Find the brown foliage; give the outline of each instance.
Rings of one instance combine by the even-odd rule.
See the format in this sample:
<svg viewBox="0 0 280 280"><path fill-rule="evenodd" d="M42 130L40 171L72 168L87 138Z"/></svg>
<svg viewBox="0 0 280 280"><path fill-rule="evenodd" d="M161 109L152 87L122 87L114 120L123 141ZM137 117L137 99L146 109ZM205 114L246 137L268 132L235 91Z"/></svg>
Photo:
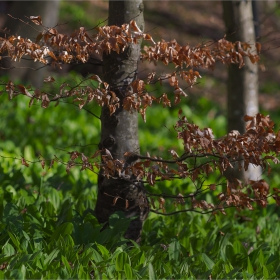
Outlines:
<svg viewBox="0 0 280 280"><path fill-rule="evenodd" d="M131 44L136 43L141 39L149 42L150 45L143 48L140 60L155 63L161 62L166 65L174 64L174 72L163 75L158 75L154 72L148 73L146 79L133 81L127 88L125 95L121 98L98 75L92 75L73 88L64 83L60 87L60 92L55 94L33 90L22 85L16 85L10 80L5 86L10 100L18 95L24 95L30 98L30 107L35 99L40 101L43 108L47 108L51 102L57 102L61 99L70 98L82 109L88 103L95 102L99 105L108 107L111 115L121 106L128 111L137 110L146 121L145 113L147 108L152 106L153 102L161 103L164 108L172 105L169 95L165 93L160 96L156 96L146 90L147 84L160 83L166 80L173 89L174 103L178 103L187 95L180 86L180 80L184 80L192 87L200 77L199 68L214 69L216 63L231 64L237 64L240 68L244 66L244 57L249 57L252 64L258 62L261 46L258 42L254 48L249 44L244 42L231 43L224 38L210 44L200 44L195 47L187 45L182 46L174 40L169 42L161 41L156 43L150 35L142 32L134 22L120 26L109 26L97 27L95 34L89 34L82 26L71 35L61 34L54 28L47 29L37 36L36 42L24 38L12 36L5 38L0 38L0 54L6 55L15 61L25 56L46 65L61 69L63 64L79 62L85 63L93 56L101 56L112 52L121 53ZM215 139L210 128L202 129L187 120L179 110L179 118L175 126L177 136L182 142L184 149L184 154L180 156L175 150L170 150L171 160L149 155L145 156L132 153L125 153L125 160L114 159L109 150L105 149L96 151L92 156L87 156L77 151L69 152L69 161L64 163L68 173L73 166L81 166L81 170L89 169L95 172L102 169L104 177L128 178L153 185L159 180L166 180L190 178L193 182L202 177L206 177L211 173L218 171L222 174L236 163L240 169L248 169L249 164L260 166L264 169L272 162L277 163L280 149L280 132L273 132L274 124L268 116L258 115L243 117L247 124L246 132L242 135L236 130L219 139ZM149 194L158 197L159 209L164 212L165 198L173 198L176 205L185 203L188 199L192 207L186 211L194 211L201 209L200 213L224 213L225 208L234 206L239 209L247 208L253 209L252 203L256 202L264 208L267 204L267 199L272 196L280 206L279 189L274 189L271 193L269 185L263 180L257 181L251 181L245 184L238 180L228 181L223 191L217 195L216 191L219 184L215 183L205 186L196 186L196 192L186 195L178 194L177 196ZM216 196L216 204L208 203L204 200L198 200L199 195L210 191ZM96 87L82 86L86 80L92 80L98 82ZM55 81L53 77L49 76L44 79L44 83L51 83ZM37 24L42 24L40 17L32 17L31 20ZM132 156L138 160L132 164L126 164ZM22 164L29 167L28 161L21 157ZM40 159L41 166L45 168L45 160ZM114 203L123 198L118 196L114 198ZM55 158L51 161L51 165L59 159Z"/></svg>
<svg viewBox="0 0 280 280"><path fill-rule="evenodd" d="M152 106L153 102L162 103L163 107L172 106L167 94L157 97L147 92L146 85L167 80L174 89L175 104L180 103L182 97L188 96L179 85L179 78L185 81L192 87L200 77L199 68L214 69L215 63L220 62L228 65L232 63L238 64L241 68L244 64L244 57L248 56L253 64L259 61L259 55L251 53L252 46L242 42L231 43L224 38L210 45L202 44L192 47L188 45L182 46L174 40L170 42L162 41L155 43L150 34L142 33L133 20L129 24L125 24L121 27L115 26L108 26L98 27L96 33L90 36L83 26L71 35L61 34L54 28L47 29L38 35L35 43L28 39L12 36L8 38L0 38L0 54L7 54L13 61L20 60L24 56L61 70L63 64L80 62L86 63L91 56L97 56L101 59L103 55L114 51L118 53L122 52L132 43L136 43L141 39L151 42L152 46L144 46L140 60L156 63L160 61L167 65L172 63L176 69L172 73L158 76L154 73L148 73L146 81L140 80L133 81L130 87L128 87L122 105L125 110L138 110L145 121L146 108ZM32 94L22 85L15 86L11 81L6 86L6 90L9 94L10 99L20 94L24 94L31 98L41 100L43 108L47 108L51 102L71 97L81 109L90 102L95 101L101 106L108 106L112 115L120 105L120 100L107 83L103 82L96 74L86 78L99 82L96 88L81 85L72 88L65 84L61 85L60 93L55 95L38 91ZM50 76L44 79L45 84L54 82L54 78ZM256 51L260 52L260 45L256 45ZM40 17L34 17L36 21Z"/></svg>

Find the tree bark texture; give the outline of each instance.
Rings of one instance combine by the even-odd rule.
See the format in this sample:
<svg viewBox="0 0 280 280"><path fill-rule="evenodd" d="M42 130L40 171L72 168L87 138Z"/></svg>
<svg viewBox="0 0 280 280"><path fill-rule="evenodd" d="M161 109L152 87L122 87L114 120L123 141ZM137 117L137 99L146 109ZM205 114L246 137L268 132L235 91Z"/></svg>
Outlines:
<svg viewBox="0 0 280 280"><path fill-rule="evenodd" d="M119 54L113 52L103 57L103 79L117 95L121 104L114 114L110 115L108 107L102 107L101 120L101 140L99 145L100 149L105 149L109 150L114 159L125 160L124 153L129 152L139 152L138 129L138 111L129 112L123 110L122 103L124 97L125 97L128 85L136 79L140 52L140 43L138 44L131 44L124 52ZM148 214L149 208L145 190L143 184L139 182L135 183L132 176L125 175L121 177L116 173L117 179L103 177L101 169L99 176L98 189L98 197L95 210L97 218L102 223L108 221L109 216L115 212L120 210L125 212L127 217L137 217L131 223L124 237L140 242L142 225ZM125 23L135 20L140 29L144 31L143 5L142 0L135 0L131 1L109 1L109 25L115 25L120 26ZM113 199L117 197L121 197L115 203ZM131 163L129 158L127 164Z"/></svg>
<svg viewBox="0 0 280 280"><path fill-rule="evenodd" d="M45 27L50 27L55 26L58 22L59 8L60 0L56 0L44 1L37 0L33 1L12 1L9 6L8 13L14 17L14 18L9 17L8 16L4 26L10 31L8 35L16 35L35 41L37 36L39 32L43 31L43 27L33 24L28 18L31 16L41 16L42 22ZM41 86L46 73L46 67L40 69L40 70L33 71L30 69L37 69L43 66L38 62L34 63L34 61L26 59L21 59L20 65L16 62L6 61L5 66L7 68L14 68L9 71L9 76L12 81L19 80L25 83L29 83L38 88ZM25 22L31 23L29 25L25 24L15 18L19 18ZM5 70L5 75L7 72Z"/></svg>
<svg viewBox="0 0 280 280"><path fill-rule="evenodd" d="M228 69L227 94L227 109L228 131L237 130L241 133L245 133L245 123L243 119L245 115L255 115L258 111L258 68L257 64L252 64L247 56L245 59L245 65L243 68L239 69L238 65L230 65ZM222 1L227 40L234 42L237 41L246 42L252 45L253 49L255 45L255 33L252 9L252 1L250 0L240 1ZM238 171L238 169L231 169L226 172L226 177L233 177L241 179L245 181L249 179L255 180L259 180L261 175L261 168L250 165L248 171Z"/></svg>

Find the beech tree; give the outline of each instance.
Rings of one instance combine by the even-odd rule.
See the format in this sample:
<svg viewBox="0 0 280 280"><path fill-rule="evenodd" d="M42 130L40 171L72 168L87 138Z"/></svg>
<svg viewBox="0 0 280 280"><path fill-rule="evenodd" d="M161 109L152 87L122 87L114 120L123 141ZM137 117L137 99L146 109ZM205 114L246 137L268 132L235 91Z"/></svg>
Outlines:
<svg viewBox="0 0 280 280"><path fill-rule="evenodd" d="M133 104L137 97L133 96L134 92L128 93L132 90L133 84L138 83L137 76L137 71L140 54L140 44L141 40L127 44L129 45L122 51L117 50L103 54L103 80L110 85L110 91L115 93L111 97L112 106L102 106L101 121L101 140L99 145L99 149L104 151L102 155L104 165L109 160L115 159L119 165L120 170L115 170L116 178L106 175L103 170L100 171L98 179L98 197L95 210L97 218L101 222L107 221L110 215L114 213L117 209L126 209L127 216L136 216L137 218L131 222L125 237L139 241L143 221L147 217L149 210L145 189L143 184L140 180L132 181L137 178L133 172L124 172L124 169L130 165L138 159L131 153L139 154L140 151L138 137L138 112ZM144 28L143 5L142 0L135 1L109 1L109 25L121 27L125 23L129 23L132 18L134 18L135 32L143 33ZM120 197L115 203L112 203L112 199ZM140 83L137 87L141 87ZM129 98L125 98L128 94Z"/></svg>
<svg viewBox="0 0 280 280"><path fill-rule="evenodd" d="M233 64L241 68L245 65L258 63L261 45L238 41L230 42L225 37L215 42L201 43L195 46L181 45L175 40L168 42L162 40L156 43L150 34L144 32L143 7L142 1L110 1L109 10L109 25L96 27L94 31L88 31L82 26L70 35L60 33L58 29L45 27L43 32L39 33L35 42L27 38L12 35L0 38L0 55L7 56L14 61L26 57L61 70L66 63L85 63L93 56L98 55L103 64L103 78L93 73L73 87L66 83L61 84L59 92L49 92L15 83L11 80L5 84L6 90L1 94L7 94L11 100L20 94L29 99L29 107L38 102L46 110L52 101L58 105L62 99L77 104L81 110L86 105L93 102L102 107L101 120L101 134L99 147L88 156L76 150L69 151L69 159L66 163L54 156L50 161L41 157L37 162L20 157L22 164L28 167L30 163L38 162L44 167L47 163L50 167L56 162L66 165L66 172L71 172L71 168L80 167L81 172L86 169L98 174L98 197L95 213L100 223L105 223L113 212L122 211L129 217L135 217L124 236L139 242L143 222L150 211L163 215L171 215L183 212L192 211L200 213L225 214L225 209L229 207L253 209L254 203L265 207L268 203L268 198L273 197L278 205L280 204L279 189L270 187L264 180L243 182L236 178L229 181L204 184L204 179L214 172L222 174L236 163L240 170L248 170L249 163L267 170L271 161L277 163L280 149L280 132L274 131L274 123L270 118L259 113L255 115L245 115L244 119L247 124L244 132L233 130L223 137L216 139L211 128L201 128L185 117L182 110L178 110L178 121L173 125L184 151L181 155L178 150L172 149L168 151L170 157L162 158L161 154L151 155L140 150L138 139L138 113L142 116L144 122L149 121L146 117L146 110L152 110L152 106L156 103L167 109L188 97L181 85L182 81L187 83L189 87L194 86L200 77L200 69L214 69L216 63L222 63L226 66ZM145 184L154 185L158 182L173 179L189 180L193 181L193 191L174 195L147 192ZM148 63L172 65L173 69L165 74L154 72L146 74L145 78L140 79L137 75L137 67L139 63ZM166 81L173 90L160 95L147 89L147 85L160 85ZM184 209L166 213L165 206L165 199L171 199L176 204L185 205ZM29 18L36 25L44 26L40 16L34 15ZM45 83L51 83L56 80L51 76L43 78ZM213 202L205 201L205 193L211 193ZM96 84L90 87L86 82L90 80Z"/></svg>

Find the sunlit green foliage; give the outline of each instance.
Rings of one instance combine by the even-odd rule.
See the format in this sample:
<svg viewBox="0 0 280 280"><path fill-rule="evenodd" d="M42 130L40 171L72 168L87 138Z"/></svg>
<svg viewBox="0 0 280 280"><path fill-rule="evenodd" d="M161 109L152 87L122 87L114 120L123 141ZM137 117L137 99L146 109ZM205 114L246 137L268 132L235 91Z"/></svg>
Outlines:
<svg viewBox="0 0 280 280"><path fill-rule="evenodd" d="M61 177L55 175L56 181L52 184L42 178L40 186L22 184L18 187L11 185L3 186L1 191L0 256L0 279L12 278L19 279L33 279L37 278L48 279L58 278L63 279L89 279L93 278L102 279L187 279L207 278L211 274L213 278L225 279L240 278L249 279L253 276L257 278L275 278L280 276L279 257L279 242L280 226L278 222L279 210L272 205L265 209L242 213L228 212L228 216L203 216L192 213L188 213L170 217L164 217L152 215L145 223L142 243L141 247L134 243L127 244L122 235L128 224L129 220L125 219L121 213L114 214L109 221L109 225L101 232L102 225L99 225L92 211L96 197L96 189L90 185L82 187L80 180L72 189L67 189L57 185Z"/></svg>
<svg viewBox="0 0 280 280"><path fill-rule="evenodd" d="M9 158L0 158L0 279L7 279L92 279L206 279L211 275L212 279L246 279L261 278L265 279L280 277L279 244L280 227L279 222L279 209L273 204L264 209L243 212L227 211L227 216L198 215L190 212L167 217L151 214L145 223L141 245L128 242L121 237L129 222L120 212L111 216L108 226L102 231L103 225L98 224L93 211L97 196L96 175L89 171L81 171L75 167L68 176L64 165L57 163L50 169L48 160L43 170L40 163L32 164L27 168L12 157L22 157L34 161L41 155L46 159L54 155L62 159L68 157L67 152L77 150L91 155L97 148L100 125L99 120L87 112L69 104L62 104L54 108L43 109L37 104L28 109L28 100L17 98L9 102L3 94L0 98L0 130L1 134L0 155ZM177 117L177 109L163 110L160 106L147 111L147 124L139 118L141 148L151 153L159 151L166 155L169 148L180 145L178 141L173 140L175 135L172 129ZM218 105L204 98L188 99L181 107L188 119L203 127L211 126L217 138L225 133L225 117ZM158 184L153 187L153 192L178 194L189 189L189 182L180 180ZM279 175L272 172L270 180L272 186L280 181ZM181 209L170 202L167 206L167 210ZM64 82L64 78L55 77L57 86ZM86 108L99 115L98 107ZM71 80L80 80L78 76L72 74Z"/></svg>

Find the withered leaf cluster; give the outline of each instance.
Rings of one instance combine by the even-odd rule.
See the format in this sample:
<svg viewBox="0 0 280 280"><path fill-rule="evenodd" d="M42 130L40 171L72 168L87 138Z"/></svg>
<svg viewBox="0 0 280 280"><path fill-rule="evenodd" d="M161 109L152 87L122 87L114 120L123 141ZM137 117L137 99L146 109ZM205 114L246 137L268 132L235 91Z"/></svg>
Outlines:
<svg viewBox="0 0 280 280"><path fill-rule="evenodd" d="M98 87L86 86L81 82L78 86L72 87L62 83L59 93L45 92L38 90L28 90L22 85L15 85L11 80L6 86L6 90L9 94L10 99L20 94L26 95L32 99L30 106L35 99L42 101L42 108L47 108L50 102L54 101L58 103L60 99L71 98L81 109L88 103L94 101L101 106L108 106L112 115L120 105L126 110L136 110L141 113L142 117L146 120L145 114L147 107L152 106L153 102L162 103L163 107L171 107L171 102L169 94L165 93L160 96L156 96L148 92L145 85L153 83L161 83L165 80L173 87L174 103L178 104L182 98L187 96L186 92L179 85L180 80L186 81L192 87L200 77L199 68L214 69L216 62L227 64L237 64L242 68L245 57L249 57L252 63L258 62L259 58L258 54L261 48L259 42L255 47L243 42L231 43L224 38L215 43L198 45L194 47L187 45L182 46L174 40L170 42L161 41L156 43L150 35L141 31L134 20L128 24L124 24L120 27L116 26L105 26L96 28L95 34L89 34L83 26L70 35L62 34L55 28L46 29L38 35L35 43L27 38L12 36L5 38L0 36L0 55L7 56L14 61L19 61L24 56L35 61L61 69L63 64L72 63L85 63L92 57L98 57L102 62L102 56L113 51L118 53L122 52L132 44L138 43L141 39L151 43L143 48L140 60L156 63L160 61L166 64L173 64L176 70L171 73L159 75L148 73L145 80L136 80L126 87L126 92L121 101L107 83L103 82L96 74L84 80L92 79L98 82ZM41 18L38 16L29 18L37 24L41 24ZM54 78L50 76L44 79L45 84L54 82Z"/></svg>
<svg viewBox="0 0 280 280"><path fill-rule="evenodd" d="M232 131L225 136L219 139L215 139L210 128L201 129L197 125L190 123L179 111L179 119L175 127L179 137L184 147L185 153L181 156L174 150L170 150L171 159L166 159L148 154L145 156L127 152L124 160L114 159L111 154L107 149L97 151L90 157L85 157L83 154L76 151L70 152L70 159L67 165L67 172L74 166L81 166L81 170L87 169L94 170L103 170L103 175L109 178L121 178L146 182L150 185L154 185L158 181L189 178L194 182L199 178L205 178L210 174L217 171L223 174L228 168L232 168L233 164L237 164L240 170L243 169L247 170L249 165L260 166L265 170L272 162L279 163L278 157L280 150L280 132L273 132L274 124L269 117L258 113L255 117L245 116L245 120L247 124L246 132L242 135L236 131ZM214 183L206 186L197 187L195 192L183 197L182 193L175 197L171 196L175 201L175 204L183 204L188 198L193 210L197 208L215 213L219 211L223 213L225 208L230 207L253 209L252 203L255 202L264 207L267 205L269 197L273 197L280 206L280 192L276 187L271 191L269 186L264 180L254 181L250 181L246 183L234 179L227 182L222 192L216 193L218 184ZM197 197L207 191L212 192L216 197L217 204L208 203L204 200L198 200ZM128 166L126 162L132 156L139 160ZM165 199L159 199L159 209L164 210ZM99 157L101 153L102 161L100 162Z"/></svg>

